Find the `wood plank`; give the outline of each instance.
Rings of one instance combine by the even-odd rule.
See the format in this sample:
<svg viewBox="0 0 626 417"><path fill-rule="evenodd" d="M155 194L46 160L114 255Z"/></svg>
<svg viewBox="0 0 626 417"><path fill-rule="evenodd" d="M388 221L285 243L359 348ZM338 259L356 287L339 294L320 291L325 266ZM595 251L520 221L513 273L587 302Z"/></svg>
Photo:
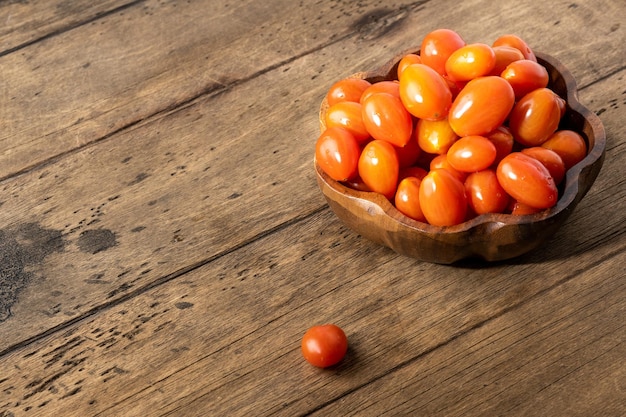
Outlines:
<svg viewBox="0 0 626 417"><path fill-rule="evenodd" d="M252 1L240 2L235 6L209 1L203 6L197 2L164 2L154 0L139 3L119 13L35 44L0 59L0 71L5 79L1 96L6 98L1 112L5 125L0 134L0 179L29 169L49 159L103 138L161 111L167 110L200 96L230 86L350 36L394 51L418 44L429 30L451 24L469 40L489 42L504 30L522 35L537 49L559 56L565 64L577 68L575 75L582 86L616 70L624 62L618 49L611 47L624 40L623 7L608 0L570 7L570 1L532 9L508 0L498 8L477 7L473 2L437 1L395 2L395 9L382 8L374 1L348 3L339 7L331 1L318 2L313 13L308 5L276 0L269 6ZM329 58L311 63L321 71L327 68ZM607 24L588 26L589 20L608 20ZM357 68L345 61L345 73ZM356 62L377 62L365 59Z"/></svg>
<svg viewBox="0 0 626 417"><path fill-rule="evenodd" d="M32 409L51 415L70 409L79 414L108 416L127 415L297 415L326 404L342 408L353 395L358 405L371 396L368 389L377 385L383 410L390 404L387 395L401 395L403 384L383 384L382 379L412 370L410 364L431 367L429 358L441 350L441 360L452 374L464 379L467 369L480 377L483 352L497 364L515 353L504 348L523 350L526 344L546 343L550 347L573 324L579 322L581 339L592 348L610 353L611 341L623 327L624 287L619 275L626 252L626 242L614 237L612 251L603 251L604 259L592 248L576 257L540 262L541 254L516 264L500 264L488 268L433 265L391 255L383 248L369 244L338 224L328 210L260 239L189 273L104 310L60 332L12 351L0 359L0 367L7 370L0 381L0 408L16 413ZM351 347L347 358L337 369L324 371L311 367L300 357L299 340L304 330L314 323L334 321L348 332ZM556 349L543 358L547 361L584 354L573 349ZM574 361L558 375L565 376L578 362ZM302 270L316 272L303 281ZM461 354L476 342L466 359ZM614 256L616 262L603 262Z"/></svg>
<svg viewBox="0 0 626 417"><path fill-rule="evenodd" d="M120 11L138 1L122 0L109 0L94 2L86 0L77 0L70 2L59 0L55 0L43 2L31 2L19 1L6 1L0 2L0 46L0 56L9 53L47 37L72 29L86 22L116 11Z"/></svg>
<svg viewBox="0 0 626 417"><path fill-rule="evenodd" d="M130 294L171 279L284 225L295 221L325 207L314 181L311 166L311 147L317 135L315 108L327 87L347 65L327 57L346 55L350 67L359 68L390 58L406 40L404 31L389 38L392 52L380 47L380 38L364 39L361 33L228 89L195 101L188 106L141 123L124 132L24 175L3 182L1 223L4 236L15 236L2 247L8 259L4 264L17 283L4 302L0 330L5 336L0 343L2 352L56 326L62 326ZM588 250L590 244L604 244L606 235L617 223L591 220L598 227L591 242L566 241L547 248L545 260L573 250ZM597 210L597 201L623 195L623 190L607 188L611 175L602 176L594 188L600 195L583 201L581 212ZM614 137L621 137L620 111L610 107L602 116L611 123L607 128ZM612 84L603 83L595 103L599 109L619 94ZM603 171L618 172L624 149L619 146ZM267 89L266 85L281 85L288 73L301 82L290 83L289 89ZM290 113L272 113L276 103L285 103ZM409 26L434 14L410 16ZM566 226L572 235L579 237L579 226ZM294 141L293 137L308 145L294 145ZM212 115L222 113L219 123Z"/></svg>

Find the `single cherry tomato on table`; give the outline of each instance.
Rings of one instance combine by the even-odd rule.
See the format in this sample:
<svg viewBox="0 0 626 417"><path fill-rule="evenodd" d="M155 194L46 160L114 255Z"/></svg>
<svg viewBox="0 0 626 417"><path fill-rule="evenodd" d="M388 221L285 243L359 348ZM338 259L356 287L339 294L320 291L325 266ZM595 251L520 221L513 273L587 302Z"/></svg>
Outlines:
<svg viewBox="0 0 626 417"><path fill-rule="evenodd" d="M497 76L487 76L474 79L468 82L455 99L450 109L448 120L455 133L460 136L485 135L493 131L504 122L514 105L515 101L514 92L510 84L502 78Z"/></svg>
<svg viewBox="0 0 626 417"><path fill-rule="evenodd" d="M446 62L451 54L458 49L465 45L465 42L459 34L452 30L448 29L437 29L430 32L424 37L420 49L420 56L422 63L427 65L442 75L446 73L445 66Z"/></svg>
<svg viewBox="0 0 626 417"><path fill-rule="evenodd" d="M325 324L312 327L305 332L301 342L301 350L304 357L309 363L317 367L326 368L338 364L345 356L348 346L347 338L343 330L339 327L333 324Z"/></svg>
<svg viewBox="0 0 626 417"><path fill-rule="evenodd" d="M359 102L362 94L371 84L370 82L364 79L354 78L347 78L338 81L331 86L326 96L329 107L341 101L348 101Z"/></svg>
<svg viewBox="0 0 626 417"><path fill-rule="evenodd" d="M376 93L367 97L362 103L362 117L365 127L373 138L386 141L396 146L401 147L405 146L411 138L413 127L413 121L411 116L398 98L390 94L384 93Z"/></svg>
<svg viewBox="0 0 626 417"><path fill-rule="evenodd" d="M414 116L421 119L434 120L440 120L446 118L452 102L452 94L445 79L438 73L430 67L424 64L411 64L402 73L399 81L400 95L401 100L406 109Z"/></svg>
<svg viewBox="0 0 626 417"><path fill-rule="evenodd" d="M445 67L447 76L454 81L467 81L482 76L488 75L493 69L496 63L496 58L493 49L488 45L481 43L475 43L463 46L452 53L446 62Z"/></svg>
<svg viewBox="0 0 626 417"><path fill-rule="evenodd" d="M421 182L419 193L419 200L422 211L429 224L437 226L449 226L459 224L465 221L467 210L467 202L464 184L456 178L448 171L444 169L437 169L428 173Z"/></svg>
<svg viewBox="0 0 626 417"><path fill-rule="evenodd" d="M513 152L505 157L499 164L496 172L498 180L500 184L508 194L518 201L529 206L540 209L550 208L556 204L558 199L558 191L555 183L550 173L540 161L520 152Z"/></svg>
<svg viewBox="0 0 626 417"><path fill-rule="evenodd" d="M338 127L332 127L326 129L317 140L316 145L316 160L323 171L336 181L346 181L356 178L359 158L361 151L359 144L352 134L346 129Z"/></svg>
<svg viewBox="0 0 626 417"><path fill-rule="evenodd" d="M561 113L560 102L563 100L558 95L548 88L538 88L523 96L514 106L509 117L509 126L516 141L527 147L538 146L547 140L558 128L561 117Z"/></svg>
<svg viewBox="0 0 626 417"><path fill-rule="evenodd" d="M382 140L374 140L365 145L358 161L358 173L360 177L364 182L372 191L380 193L390 200L393 199L396 191L399 173L399 163L396 151L393 145L386 141Z"/></svg>

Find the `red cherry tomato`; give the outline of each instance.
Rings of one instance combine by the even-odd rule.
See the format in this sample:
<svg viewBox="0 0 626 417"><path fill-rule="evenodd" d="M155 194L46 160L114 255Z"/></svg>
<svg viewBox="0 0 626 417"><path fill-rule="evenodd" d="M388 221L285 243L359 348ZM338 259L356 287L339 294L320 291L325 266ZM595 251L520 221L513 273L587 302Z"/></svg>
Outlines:
<svg viewBox="0 0 626 417"><path fill-rule="evenodd" d="M418 221L426 222L426 220L420 206L419 197L419 190L421 182L421 179L414 177L407 177L400 181L395 196L395 205L398 210L406 216Z"/></svg>
<svg viewBox="0 0 626 417"><path fill-rule="evenodd" d="M396 146L401 147L405 146L411 138L413 123L412 117L402 104L398 98L390 94L384 93L376 93L367 97L362 103L362 116L364 124L367 130L374 139L384 140Z"/></svg>
<svg viewBox="0 0 626 417"><path fill-rule="evenodd" d="M525 59L528 59L533 61L537 61L536 57L532 50L525 41L516 35L510 34L505 34L496 39L492 45L493 47L498 46L508 46L513 47L519 50L523 54Z"/></svg>
<svg viewBox="0 0 626 417"><path fill-rule="evenodd" d="M463 183L467 177L468 173L455 169L449 162L447 158L447 154L441 154L432 159L429 166L430 172L438 169L442 169L446 170L452 174L458 180Z"/></svg>
<svg viewBox="0 0 626 417"><path fill-rule="evenodd" d="M458 33L449 29L437 29L427 34L423 39L420 50L420 56L423 64L427 65L443 76L445 73L445 65L447 60L452 53L461 47L465 45L465 42Z"/></svg>
<svg viewBox="0 0 626 417"><path fill-rule="evenodd" d="M403 147L395 147L398 158L399 164L400 169L406 168L411 166L415 164L418 160L421 153L421 150L416 140L412 139Z"/></svg>
<svg viewBox="0 0 626 417"><path fill-rule="evenodd" d="M457 134L452 129L447 119L435 121L419 119L414 130L414 137L420 148L428 153L435 154L443 154L447 152L450 147L458 138Z"/></svg>
<svg viewBox="0 0 626 417"><path fill-rule="evenodd" d="M339 102L329 107L326 113L325 122L326 120L326 127L342 127L351 132L359 143L362 143L370 139L370 135L365 126L362 116L362 107L359 102L344 101L343 102Z"/></svg>
<svg viewBox="0 0 626 417"><path fill-rule="evenodd" d="M496 158L493 165L496 165L507 155L512 152L514 144L514 140L513 136L508 127L504 126L500 126L492 132L485 136L496 146Z"/></svg>
<svg viewBox="0 0 626 417"><path fill-rule="evenodd" d="M494 52L496 61L495 65L490 74L493 75L500 76L502 72L508 65L515 61L525 59L523 54L518 49L505 45L492 47Z"/></svg>
<svg viewBox="0 0 626 417"><path fill-rule="evenodd" d="M373 94L378 93L387 93L392 95L400 99L399 88L399 82L395 81L381 81L374 83L364 91L359 102L363 103L363 101Z"/></svg>
<svg viewBox="0 0 626 417"><path fill-rule="evenodd" d="M413 166L401 169L400 169L398 178L399 182L408 177L413 177L417 178L421 180L426 176L428 172L425 169L418 166Z"/></svg>
<svg viewBox="0 0 626 417"><path fill-rule="evenodd" d="M466 178L465 183L466 195L468 200L468 204L472 211L478 215L488 213L502 213L507 209L510 198L498 181L495 171L490 169L472 173Z"/></svg>
<svg viewBox="0 0 626 417"><path fill-rule="evenodd" d="M543 210L541 209L529 206L518 201L511 200L510 209L511 214L516 215L525 215L534 214L539 212Z"/></svg>
<svg viewBox="0 0 626 417"><path fill-rule="evenodd" d="M437 169L430 172L425 176L420 185L419 196L420 206L425 217L430 224L438 226L449 226L461 223L465 220L467 209L467 203L464 184L456 178L448 171L444 169Z"/></svg>
<svg viewBox="0 0 626 417"><path fill-rule="evenodd" d="M515 199L520 202L535 208L543 209L551 207L555 205L558 199L558 191L555 182L547 169L542 163L535 159L519 152L513 152L505 157L498 166L496 171L498 180L505 191Z"/></svg>
<svg viewBox="0 0 626 417"><path fill-rule="evenodd" d="M543 147L531 147L520 150L521 152L538 160L548 169L556 185L559 185L565 176L566 169L562 159L556 152Z"/></svg>
<svg viewBox="0 0 626 417"><path fill-rule="evenodd" d="M456 141L450 148L447 153L447 159L452 167L459 171L466 172L472 172L481 171L492 165L495 160L497 153L495 145L488 139L482 136L465 136Z"/></svg>
<svg viewBox="0 0 626 417"><path fill-rule="evenodd" d="M338 81L332 85L326 96L329 107L341 101L348 101L359 102L362 93L372 84L365 79L351 78L347 78Z"/></svg>
<svg viewBox="0 0 626 417"><path fill-rule="evenodd" d="M458 95L452 104L448 118L450 124L453 130L460 136L485 135L491 132L503 123L513 107L515 100L513 89L507 81L497 76L487 76L474 79L468 82Z"/></svg>
<svg viewBox="0 0 626 417"><path fill-rule="evenodd" d="M566 171L586 157L587 151L587 146L585 141L581 135L576 132L569 130L558 130L545 141L541 146L557 153L563 161L566 169Z"/></svg>
<svg viewBox="0 0 626 417"><path fill-rule="evenodd" d="M493 69L496 63L496 58L493 49L488 45L481 43L475 43L463 46L452 53L446 62L445 67L447 76L454 81L468 81L475 78L489 74Z"/></svg>
<svg viewBox="0 0 626 417"><path fill-rule="evenodd" d="M374 140L365 145L358 161L358 171L359 175L364 182L372 191L377 192L392 200L395 194L399 175L399 163L396 151L393 145L386 141L380 140Z"/></svg>
<svg viewBox="0 0 626 417"><path fill-rule="evenodd" d="M338 127L332 127L326 129L317 140L316 145L316 160L322 170L332 178L338 181L345 181L353 179L357 176L357 171L360 149L358 142L348 130Z"/></svg>
<svg viewBox="0 0 626 417"><path fill-rule="evenodd" d="M534 90L527 94L518 101L513 108L509 117L509 126L516 141L525 146L531 147L540 145L544 142L557 130L561 116L561 111L559 103L562 99L556 95L553 91L548 88L540 88Z"/></svg>
<svg viewBox="0 0 626 417"><path fill-rule="evenodd" d="M301 350L304 357L309 363L316 367L325 368L338 364L345 356L348 346L347 338L343 330L339 327L333 324L327 324L314 326L307 330L304 335L301 342Z"/></svg>
<svg viewBox="0 0 626 417"><path fill-rule="evenodd" d="M549 74L544 66L534 61L524 59L513 62L506 67L501 73L501 77L507 80L511 85L515 93L516 100L536 89L547 87L549 80Z"/></svg>
<svg viewBox="0 0 626 417"><path fill-rule="evenodd" d="M452 94L448 85L442 76L430 67L423 64L411 64L402 73L400 80L400 97L407 110L414 116L421 119L434 120L440 120L446 117L450 108L452 101Z"/></svg>
<svg viewBox="0 0 626 417"><path fill-rule="evenodd" d="M397 78L399 79L401 74L404 70L407 67L412 64L421 63L422 63L421 57L417 54L409 53L402 58L398 64L397 71Z"/></svg>

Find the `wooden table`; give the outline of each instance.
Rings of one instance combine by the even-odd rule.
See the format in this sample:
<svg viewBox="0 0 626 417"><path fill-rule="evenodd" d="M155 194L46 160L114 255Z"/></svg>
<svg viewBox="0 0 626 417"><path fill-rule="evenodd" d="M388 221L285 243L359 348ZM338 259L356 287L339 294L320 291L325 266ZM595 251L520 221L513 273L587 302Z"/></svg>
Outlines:
<svg viewBox="0 0 626 417"><path fill-rule="evenodd" d="M625 231L626 99L625 45L626 3L618 1L397 1L392 5L373 1L251 1L50 0L46 2L0 1L0 416L297 416L401 416L626 416L626 235ZM331 83L351 73L374 68L402 50L418 45L428 31L442 27L453 28L468 41L489 43L503 33L518 33L535 49L557 57L577 78L580 101L601 117L607 133L606 161L596 183L563 227L546 245L520 258L495 264L469 262L448 266L418 262L367 241L341 225L326 204L316 184L312 163L319 103ZM346 331L351 348L340 366L323 371L307 364L300 355L300 339L308 326L333 321Z"/></svg>

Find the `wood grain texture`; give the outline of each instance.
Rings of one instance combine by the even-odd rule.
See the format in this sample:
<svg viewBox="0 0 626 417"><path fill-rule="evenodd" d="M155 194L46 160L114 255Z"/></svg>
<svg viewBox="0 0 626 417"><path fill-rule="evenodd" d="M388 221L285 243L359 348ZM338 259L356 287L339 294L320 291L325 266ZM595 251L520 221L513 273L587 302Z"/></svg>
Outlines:
<svg viewBox="0 0 626 417"><path fill-rule="evenodd" d="M427 412L437 415L625 415L624 263L626 252L624 217L626 147L623 114L626 103L626 72L623 67L624 5L608 1L525 4L508 0L491 9L478 1L435 0L399 3L395 9L372 2L321 1L316 5L288 2L137 2L120 12L93 19L95 9L60 13L57 25L71 28L1 56L0 118L0 283L0 416L97 415L101 416L192 415L395 415ZM505 28L526 38L534 47L559 58L578 80L580 101L601 117L607 133L607 157L596 183L555 236L540 249L513 261L487 265L475 261L445 267L404 258L345 229L328 208L316 185L312 162L319 103L330 83L357 70L370 69L417 42L430 29L453 26L468 39L488 41ZM310 367L300 358L299 341L307 326L332 320L348 333L350 349L342 365L326 371ZM2 12L22 10L28 5L11 1L0 6ZM41 15L54 16L52 1Z"/></svg>

